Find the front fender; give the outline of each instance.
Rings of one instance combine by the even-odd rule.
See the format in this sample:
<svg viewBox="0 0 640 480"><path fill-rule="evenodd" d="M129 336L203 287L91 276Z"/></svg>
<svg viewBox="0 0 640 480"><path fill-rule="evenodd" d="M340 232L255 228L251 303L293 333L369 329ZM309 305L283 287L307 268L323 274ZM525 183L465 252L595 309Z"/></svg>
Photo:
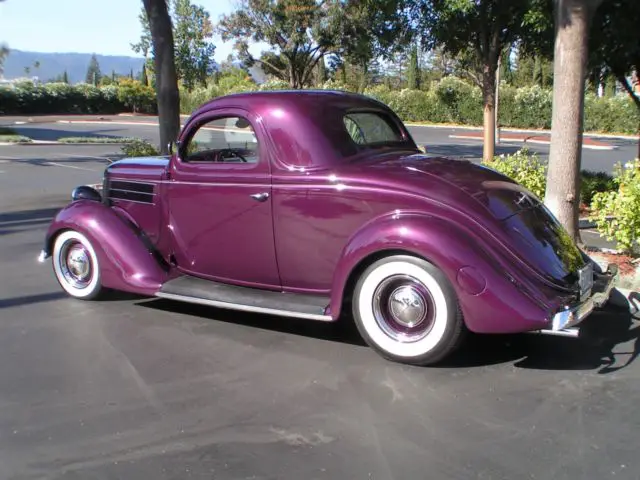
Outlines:
<svg viewBox="0 0 640 480"><path fill-rule="evenodd" d="M504 260L480 240L478 236L449 220L421 213L407 212L384 215L368 223L353 236L344 249L333 278L331 302L331 314L334 319L338 317L340 308L332 307L343 305L344 296L362 271L362 267L369 264L373 259L387 253L400 252L416 255L438 266L448 278L456 292L467 327L472 331L480 333L514 333L544 328L548 323L548 307L538 299L544 296L531 292L531 284L525 282L528 288L522 288L523 284L507 272Z"/></svg>
<svg viewBox="0 0 640 480"><path fill-rule="evenodd" d="M153 251L148 247L134 225L116 214L114 210L104 204L90 200L79 200L73 202L58 212L48 229L45 242L45 257L50 256L56 235L65 230L75 230L85 235L91 242L95 250L101 267L102 283L105 287L147 295L153 295L167 279L167 271L156 258Z"/></svg>

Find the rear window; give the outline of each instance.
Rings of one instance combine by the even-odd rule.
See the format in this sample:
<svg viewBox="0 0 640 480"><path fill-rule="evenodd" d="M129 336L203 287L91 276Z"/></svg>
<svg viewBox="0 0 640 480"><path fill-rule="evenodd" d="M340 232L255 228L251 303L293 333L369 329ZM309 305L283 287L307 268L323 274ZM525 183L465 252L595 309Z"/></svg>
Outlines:
<svg viewBox="0 0 640 480"><path fill-rule="evenodd" d="M405 141L397 127L380 114L372 112L359 112L357 113L349 113L343 117L344 124L352 140L357 144L363 146L371 146L379 144L384 144L401 142Z"/></svg>

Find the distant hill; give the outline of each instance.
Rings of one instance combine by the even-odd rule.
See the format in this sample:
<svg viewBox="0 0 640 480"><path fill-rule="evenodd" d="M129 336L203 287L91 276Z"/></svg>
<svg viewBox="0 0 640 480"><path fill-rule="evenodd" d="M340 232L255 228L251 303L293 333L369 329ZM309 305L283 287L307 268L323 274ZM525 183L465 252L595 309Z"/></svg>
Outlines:
<svg viewBox="0 0 640 480"><path fill-rule="evenodd" d="M4 78L11 79L36 76L42 81L47 81L61 76L66 69L70 84L85 81L86 74L92 54L84 53L47 53L16 50L11 49L4 63ZM112 71L121 75L128 75L133 68L134 75L138 74L141 70L144 59L139 57L96 55L102 75L111 75ZM39 68L34 67L34 62L39 62ZM29 75L25 71L25 66L30 69Z"/></svg>

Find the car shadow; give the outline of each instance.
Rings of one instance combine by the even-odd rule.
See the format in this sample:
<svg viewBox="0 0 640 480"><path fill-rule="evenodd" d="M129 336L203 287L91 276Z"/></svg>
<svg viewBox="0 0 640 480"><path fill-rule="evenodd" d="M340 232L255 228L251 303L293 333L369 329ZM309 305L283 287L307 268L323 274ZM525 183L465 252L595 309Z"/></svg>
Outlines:
<svg viewBox="0 0 640 480"><path fill-rule="evenodd" d="M511 363L515 368L545 370L597 370L601 374L608 374L631 365L640 354L640 325L633 327L633 318L629 312L607 306L607 310L597 311L583 323L580 337L576 339L535 334L493 335L470 334L461 347L446 360L428 368L469 368ZM242 312L242 316L235 311L162 299L153 299L136 304L143 307L271 331L364 347L365 343L350 318L342 318L337 322L318 322L299 319ZM627 347L620 352L618 346L633 342L633 347Z"/></svg>
<svg viewBox="0 0 640 480"><path fill-rule="evenodd" d="M175 313L221 322L294 335L360 346L366 346L353 324L345 321L331 322L311 321L309 320L237 311L162 299L152 299L136 305L166 312Z"/></svg>

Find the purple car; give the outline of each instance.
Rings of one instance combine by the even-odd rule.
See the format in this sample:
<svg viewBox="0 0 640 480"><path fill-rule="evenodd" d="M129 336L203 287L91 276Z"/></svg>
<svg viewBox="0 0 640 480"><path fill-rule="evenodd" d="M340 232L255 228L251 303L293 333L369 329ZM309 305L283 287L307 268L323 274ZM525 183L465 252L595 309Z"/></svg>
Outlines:
<svg viewBox="0 0 640 480"><path fill-rule="evenodd" d="M49 228L40 260L51 257L55 276L65 292L78 299L95 299L107 288L217 307L328 322L352 318L365 341L385 358L404 363L426 365L442 360L459 346L466 332L491 333L539 332L575 336L583 319L608 301L616 273L613 269L604 272L576 245L537 197L509 178L475 163L423 154L400 119L386 105L366 96L332 91L279 91L236 94L212 100L195 111L186 123L168 157L128 158L107 166L101 193L85 185L74 189L72 202L58 213Z"/></svg>

